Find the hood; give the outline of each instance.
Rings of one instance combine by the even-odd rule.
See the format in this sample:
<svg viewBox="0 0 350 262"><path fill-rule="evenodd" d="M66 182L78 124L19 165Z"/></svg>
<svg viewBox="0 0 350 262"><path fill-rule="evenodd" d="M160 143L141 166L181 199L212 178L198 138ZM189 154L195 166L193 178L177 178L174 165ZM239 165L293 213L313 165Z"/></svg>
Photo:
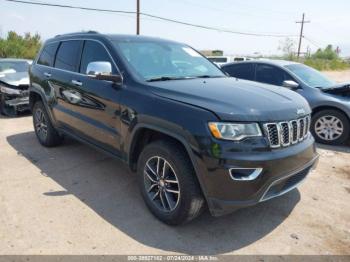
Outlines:
<svg viewBox="0 0 350 262"><path fill-rule="evenodd" d="M321 88L321 92L322 90L323 92L335 95L340 95L346 97L350 97L350 83L340 83L333 86L325 88Z"/></svg>
<svg viewBox="0 0 350 262"><path fill-rule="evenodd" d="M14 86L29 85L29 77L27 72L8 73L4 73L0 72L0 82L2 82L8 85Z"/></svg>
<svg viewBox="0 0 350 262"><path fill-rule="evenodd" d="M223 78L193 79L181 80L174 80L149 83L153 94L166 98L178 101L202 108L210 111L217 115L221 120L228 121L260 121L264 122L271 121L281 121L294 119L310 113L311 110L306 100L298 94L283 87L272 86L244 80L240 80L233 78L225 77Z"/></svg>

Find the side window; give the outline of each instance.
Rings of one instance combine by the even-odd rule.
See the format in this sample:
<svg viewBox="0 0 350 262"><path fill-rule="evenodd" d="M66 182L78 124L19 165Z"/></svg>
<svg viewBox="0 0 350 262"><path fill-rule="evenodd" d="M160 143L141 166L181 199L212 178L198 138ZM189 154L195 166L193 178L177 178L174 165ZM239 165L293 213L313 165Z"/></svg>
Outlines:
<svg viewBox="0 0 350 262"><path fill-rule="evenodd" d="M254 80L254 64L252 63L246 63L242 64L239 64L227 66L222 69L225 71L231 76L242 79L249 80Z"/></svg>
<svg viewBox="0 0 350 262"><path fill-rule="evenodd" d="M78 67L80 54L81 51L82 41L78 40L69 40L71 41L67 41L61 42L61 43L56 56L55 64L55 68L63 69L69 71L76 72Z"/></svg>
<svg viewBox="0 0 350 262"><path fill-rule="evenodd" d="M57 49L59 43L57 42L55 43L47 44L43 49L37 62L37 64L48 66L53 66L55 56Z"/></svg>
<svg viewBox="0 0 350 262"><path fill-rule="evenodd" d="M80 69L80 73L85 74L86 74L87 67L90 62L95 62L99 61L110 62L113 66L113 64L110 57L107 52L104 46L97 42L93 41L90 41L86 40L84 46L81 61Z"/></svg>
<svg viewBox="0 0 350 262"><path fill-rule="evenodd" d="M269 84L281 86L283 85L283 81L287 80L291 80L291 77L287 75L284 71L274 66L261 64L257 64L256 75L256 81Z"/></svg>

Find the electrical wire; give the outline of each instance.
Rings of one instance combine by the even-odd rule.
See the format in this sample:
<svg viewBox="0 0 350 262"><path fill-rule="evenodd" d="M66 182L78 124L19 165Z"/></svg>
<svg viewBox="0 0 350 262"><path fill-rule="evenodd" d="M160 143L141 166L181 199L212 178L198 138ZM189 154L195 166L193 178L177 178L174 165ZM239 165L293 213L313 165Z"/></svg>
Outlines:
<svg viewBox="0 0 350 262"><path fill-rule="evenodd" d="M265 37L297 37L297 35L285 34L280 34L268 33L264 34L260 33L244 32L230 29L213 27L204 25L196 24L168 18L147 13L140 12L140 15L145 17L157 19L163 21L179 24L187 26L209 30L228 33L240 35L250 36ZM134 11L117 10L107 9L94 8L78 6L66 5L41 2L30 1L18 0L4 0L9 2L25 4L54 7L63 8L76 9L88 11L104 12L124 14L136 14L136 12Z"/></svg>

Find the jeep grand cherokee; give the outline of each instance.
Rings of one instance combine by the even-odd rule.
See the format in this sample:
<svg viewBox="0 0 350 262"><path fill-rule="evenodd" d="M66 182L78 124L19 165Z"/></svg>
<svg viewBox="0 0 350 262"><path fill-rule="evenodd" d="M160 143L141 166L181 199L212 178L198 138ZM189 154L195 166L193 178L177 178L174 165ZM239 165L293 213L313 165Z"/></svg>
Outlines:
<svg viewBox="0 0 350 262"><path fill-rule="evenodd" d="M30 69L30 105L33 112L33 120L36 136L41 144L48 147L59 145L65 134L104 151L126 162L132 170L137 172L139 186L146 205L157 218L169 224L179 224L195 218L207 205L212 215L217 216L279 196L295 188L306 176L317 161L313 137L309 134L310 118L310 108L304 98L294 92L281 88L228 77L219 69L195 50L184 44L150 37L121 35L105 35L94 32L61 35L47 41Z"/></svg>

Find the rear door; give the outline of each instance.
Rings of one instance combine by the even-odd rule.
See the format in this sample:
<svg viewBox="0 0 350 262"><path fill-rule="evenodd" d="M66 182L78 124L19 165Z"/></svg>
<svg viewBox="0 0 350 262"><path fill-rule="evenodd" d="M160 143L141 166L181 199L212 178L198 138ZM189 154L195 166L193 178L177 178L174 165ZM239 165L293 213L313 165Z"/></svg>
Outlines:
<svg viewBox="0 0 350 262"><path fill-rule="evenodd" d="M240 63L236 64L231 64L223 67L223 70L227 72L230 76L242 79L253 81L254 79L254 73L255 67L254 63Z"/></svg>
<svg viewBox="0 0 350 262"><path fill-rule="evenodd" d="M81 125L82 118L76 113L74 103L77 98L73 95L78 92L78 86L73 80L77 78L79 67L79 62L83 44L83 40L69 40L60 42L56 55L54 66L51 71L50 79L49 81L51 86L55 93L56 100L52 107L54 116L59 126L72 132L77 133L82 132Z"/></svg>

